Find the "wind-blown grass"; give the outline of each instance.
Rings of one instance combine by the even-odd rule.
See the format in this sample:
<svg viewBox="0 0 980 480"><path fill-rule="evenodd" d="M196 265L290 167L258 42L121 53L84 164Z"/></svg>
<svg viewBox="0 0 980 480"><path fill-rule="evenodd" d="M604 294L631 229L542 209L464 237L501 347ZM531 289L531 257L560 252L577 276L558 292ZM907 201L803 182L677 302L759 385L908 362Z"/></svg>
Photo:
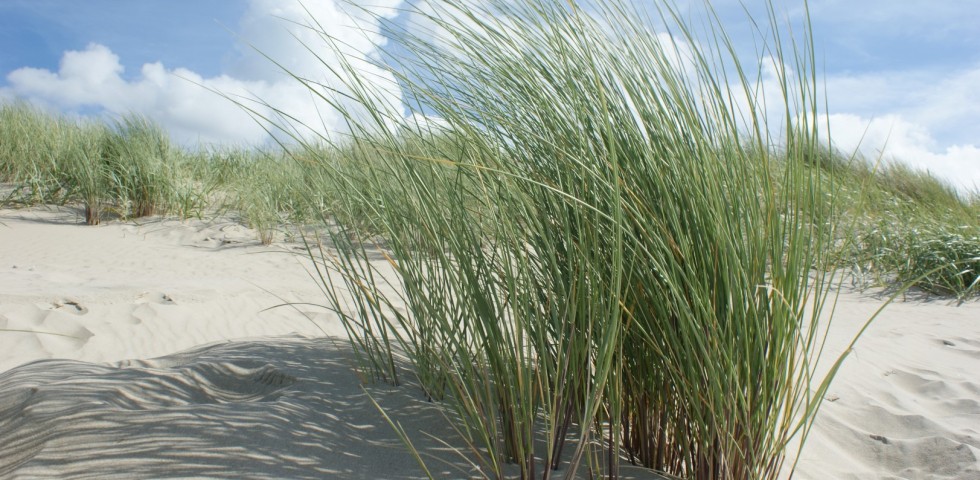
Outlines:
<svg viewBox="0 0 980 480"><path fill-rule="evenodd" d="M418 124L405 121L359 80L352 63L334 73L348 79L347 94L376 116L350 115L351 136L333 144L302 142L286 156L237 151L190 155L171 147L158 127L134 116L110 126L53 119L24 106L0 106L0 179L15 184L18 202L82 202L89 223L97 223L107 208L128 216L170 212L196 216L206 209L236 209L267 243L284 222L327 221L332 248L310 242L329 306L341 314L367 374L398 384L397 356L407 354L427 397L449 408L473 461L489 476L574 476L585 471L615 477L621 460L689 478L774 478L782 468L789 439L807 432L839 359L831 359L830 378L814 378L824 324L818 321L837 258L873 266L878 275L923 280L923 287L940 293L971 294L977 290L977 204L964 202L942 183L899 167L876 170L842 159L818 141L815 53L806 23L790 38L772 10L759 44L778 77L776 95L761 98L757 58L743 59L715 22L695 31L665 5L654 23L671 25L670 35L656 35L648 18L619 2L447 2L416 13L449 36L434 40L389 27L403 54L393 56L393 72L417 111L439 119ZM916 211L913 227L937 209L949 213L927 230L902 229L905 207ZM868 217L857 231L834 231L846 215ZM370 262L385 257L393 278ZM894 203L887 215L872 213ZM841 237L849 251L836 252Z"/></svg>
<svg viewBox="0 0 980 480"><path fill-rule="evenodd" d="M175 152L171 149L168 135L158 126L139 116L126 116L112 126L92 121L72 121L62 117L52 117L25 104L0 105L0 159L2 163L0 170L4 180L16 185L15 195L23 203L61 203L77 201L84 205L86 223L95 225L100 222L105 209L112 208L122 217L140 217L168 211L171 204L175 181L174 174Z"/></svg>
<svg viewBox="0 0 980 480"><path fill-rule="evenodd" d="M98 224L106 213L112 213L121 218L135 218L172 213L185 217L200 216L233 209L242 213L247 221L256 226L265 241L279 226L281 211L296 219L311 218L306 209L311 188L300 181L305 173L279 155L265 155L240 149L191 154L172 145L168 134L158 125L140 116L130 115L109 123L52 116L23 103L0 105L0 180L14 187L6 202L17 205L81 203L84 208L86 224Z"/></svg>
<svg viewBox="0 0 980 480"><path fill-rule="evenodd" d="M977 280L980 264L980 195L957 192L950 184L922 171L916 171L900 163L889 162L876 166L861 158L844 159L836 153L826 164L834 166L827 171L839 186L836 203L845 206L838 211L840 219L854 224L847 232L852 238L840 252L842 265L850 265L858 285L894 288L902 286L914 287L934 295L957 298L962 301L980 294L980 284Z"/></svg>
<svg viewBox="0 0 980 480"><path fill-rule="evenodd" d="M341 153L346 169L330 169L341 211L361 209L384 239L397 279L384 278L370 265L365 244L349 241L354 226L343 216L331 218L336 254L320 250L319 263L342 277L321 276L332 307L345 316L350 337L370 374L395 382L394 343L407 353L428 397L446 403L470 447L467 451L488 476L504 477L513 463L522 478L576 475L582 468L616 477L621 456L666 473L691 478L776 478L790 437L807 433L829 379L812 376L820 352L822 304L832 277L825 272L834 235L826 219L824 171L808 167L821 152L816 121L819 113L812 42L806 23L797 37L784 39L773 14L764 43L780 76L778 98L759 98L754 69L747 69L719 25L710 24L704 37L696 35L668 6L659 12L673 35L656 36L643 15L618 2L586 5L544 0L532 2L443 2L441 9L417 12L451 35L436 42L397 30L393 38L408 52L393 71L412 102L450 127L436 136L421 125L392 131L389 105L377 105L352 66L346 65L351 96L379 115L372 121L350 117L353 133Z"/></svg>

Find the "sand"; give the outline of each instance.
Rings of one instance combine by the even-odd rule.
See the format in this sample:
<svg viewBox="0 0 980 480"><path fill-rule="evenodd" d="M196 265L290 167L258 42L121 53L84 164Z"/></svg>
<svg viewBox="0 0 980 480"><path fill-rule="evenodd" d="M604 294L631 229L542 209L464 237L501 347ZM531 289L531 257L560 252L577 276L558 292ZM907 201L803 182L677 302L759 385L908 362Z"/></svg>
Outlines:
<svg viewBox="0 0 980 480"><path fill-rule="evenodd" d="M451 449L464 446L436 405L427 402L410 379L400 386L364 385L353 369L342 326L334 314L316 305L324 301L299 244L280 241L269 247L258 244L256 233L228 219L182 221L158 218L84 226L77 210L63 207L0 211L0 331L0 367L0 478L425 478L425 474L372 402L373 398L409 433L437 478L479 477L480 471ZM944 301L911 299L890 305L855 347L831 388L793 477L800 479L980 478L980 303L970 302L958 307ZM884 300L879 296L845 289L841 294L827 349L842 352L856 329ZM625 478L654 478L645 472L627 468ZM276 307L284 303L311 304L294 307Z"/></svg>
<svg viewBox="0 0 980 480"><path fill-rule="evenodd" d="M898 299L886 307L857 342L828 391L814 427L801 456L796 478L817 479L980 479L980 303L974 301L958 306L953 302L918 295ZM835 356L844 350L865 320L875 313L885 300L881 295L845 290L840 294L828 341L828 352Z"/></svg>

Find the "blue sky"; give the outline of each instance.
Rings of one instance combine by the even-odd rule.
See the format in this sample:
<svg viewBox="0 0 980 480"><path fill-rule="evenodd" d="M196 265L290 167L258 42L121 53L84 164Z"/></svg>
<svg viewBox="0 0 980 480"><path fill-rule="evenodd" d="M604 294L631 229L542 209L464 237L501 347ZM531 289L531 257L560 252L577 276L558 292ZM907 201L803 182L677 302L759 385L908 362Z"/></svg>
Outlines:
<svg viewBox="0 0 980 480"><path fill-rule="evenodd" d="M169 129L176 140L189 145L208 143L255 144L263 141L266 134L235 106L199 85L234 95L258 96L310 122L331 126L340 118L313 105L309 95L245 45L254 44L297 71L316 75L318 66L302 50L279 17L303 19L306 12L293 0L2 0L0 10L0 100L22 98L52 110L82 115L136 112L150 116ZM885 153L949 179L965 190L980 186L980 27L980 0L809 0L825 80L832 136L839 147L875 156L885 145ZM713 1L735 41L748 49L752 44L750 27L737 0ZM330 0L307 0L306 4L328 30L340 32L352 21ZM376 54L377 24L360 19L361 34L353 36L351 48L365 54ZM396 20L401 0L372 0L372 9ZM798 18L802 0L775 0L776 7L786 18ZM293 29L292 33L316 43L307 33Z"/></svg>
<svg viewBox="0 0 980 480"><path fill-rule="evenodd" d="M0 72L4 75L20 67L32 67L56 70L64 52L70 50L81 50L91 43L106 45L122 58L125 65L134 67L159 61L169 66L183 66L207 76L220 74L224 57L237 46L232 32L246 9L246 2L222 0L168 1L142 0L121 2L117 0L87 0L83 2L67 0L3 0L0 4L0 45L5 53L0 58Z"/></svg>

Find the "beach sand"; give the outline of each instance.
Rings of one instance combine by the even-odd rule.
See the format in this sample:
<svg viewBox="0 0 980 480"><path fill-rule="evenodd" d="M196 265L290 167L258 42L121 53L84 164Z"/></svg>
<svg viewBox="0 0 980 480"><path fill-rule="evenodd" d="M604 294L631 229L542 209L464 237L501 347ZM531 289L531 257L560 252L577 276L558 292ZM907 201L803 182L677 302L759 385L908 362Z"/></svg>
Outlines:
<svg viewBox="0 0 980 480"><path fill-rule="evenodd" d="M65 207L0 211L0 331L0 369L0 478L425 478L424 472L372 401L376 401L409 435L438 479L477 477L481 472L453 449L467 448L436 405L427 402L407 372L403 385L365 384L352 367L354 363L337 316L321 307L323 293L312 279L302 245L283 241L267 247L258 243L254 232L230 220L198 221L154 218L84 227L77 210ZM912 299L891 304L857 344L831 387L793 478L804 479L942 478L980 479L980 304L972 302L956 307L945 301ZM842 352L857 329L884 301L880 296L845 290L840 296L827 347L831 354ZM625 468L624 478L655 478L641 470Z"/></svg>

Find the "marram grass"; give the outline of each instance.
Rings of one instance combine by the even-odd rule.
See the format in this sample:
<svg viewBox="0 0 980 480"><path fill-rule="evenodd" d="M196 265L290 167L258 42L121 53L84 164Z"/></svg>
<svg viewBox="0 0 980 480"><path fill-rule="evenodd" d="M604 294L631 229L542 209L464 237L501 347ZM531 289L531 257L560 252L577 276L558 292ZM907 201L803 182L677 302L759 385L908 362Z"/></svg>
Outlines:
<svg viewBox="0 0 980 480"><path fill-rule="evenodd" d="M345 66L351 96L379 115L372 119L349 117L353 133L325 173L338 188L335 206L370 216L398 279L385 278L368 262L369 246L348 240L359 226L343 215L332 218L335 253L311 251L328 273L322 276L331 306L341 314L368 373L396 383L395 350L406 352L429 399L444 402L469 448L464 453L489 476L552 477L594 473L616 478L620 462L628 461L684 478L773 478L793 466L784 464L787 445L796 434L805 438L830 377L814 378L823 327L819 318L832 276L826 273L834 236L824 201L833 186L811 162L827 149L818 140L815 54L806 21L791 38L773 13L762 41L779 76L777 97L759 98L755 63L745 65L719 25L710 22L702 35L694 31L665 3L654 12L672 31L656 36L651 18L620 2L589 3L544 0L524 2L443 2L415 13L449 35L433 41L392 27L393 40L406 51L392 71L414 104L449 127L433 131L420 124L391 130L390 106L377 104L351 64Z"/></svg>
<svg viewBox="0 0 980 480"><path fill-rule="evenodd" d="M109 122L53 116L25 103L0 104L0 180L13 188L4 198L4 205L77 204L82 207L85 222L94 226L106 217L136 218L154 215L176 214L182 217L212 215L232 211L240 213L244 221L257 228L262 241L270 241L284 216L295 222L310 221L316 217L309 209L312 197L322 198L323 185L303 181L317 170L306 169L283 158L282 154L267 154L256 150L226 149L190 153L174 145L162 127L141 116L129 115Z"/></svg>
<svg viewBox="0 0 980 480"><path fill-rule="evenodd" d="M835 156L817 140L819 105L813 45L806 22L790 34L773 10L759 41L778 76L776 93L758 84L759 58L739 56L717 23L687 25L663 2L648 16L621 2L438 2L436 8L418 7L418 19L446 33L442 38L419 37L390 24L396 77L417 109L439 120L408 125L359 80L352 63L336 72L347 77L349 94L374 116L351 116L352 135L340 142L302 143L281 156L234 150L191 155L171 146L157 127L135 116L107 125L49 117L24 105L0 105L0 179L17 187L6 203L81 202L92 224L111 211L123 216L173 212L186 216L234 209L269 242L286 222L328 221L333 249L310 243L329 305L341 314L367 374L398 384L397 356L407 354L427 398L445 405L467 444L461 451L488 476L561 477L592 474L616 477L621 462L631 462L684 478L772 478L793 468L784 461L791 436L805 438L829 379L813 377L820 354L820 310L833 277L825 273L840 258L948 295L977 294L978 205L953 196L947 186L900 168L873 170ZM846 215L867 216L853 232L835 230ZM388 278L368 260L384 258L396 275ZM937 207L948 214L935 224L924 220ZM895 218L915 220L908 230L896 226Z"/></svg>
<svg viewBox="0 0 980 480"><path fill-rule="evenodd" d="M99 224L106 211L112 209L121 217L140 217L166 212L171 201L175 181L173 167L176 152L170 147L169 136L160 127L141 117L134 115L124 117L112 125L89 120L73 121L63 117L52 117L26 104L0 105L0 178L15 185L21 203L56 203L79 202L84 206L86 224Z"/></svg>
<svg viewBox="0 0 980 480"><path fill-rule="evenodd" d="M342 158L353 154L373 158L386 153L352 145L317 145L286 153L227 147L201 148L194 152L170 145L158 126L134 115L109 124L52 116L23 103L0 104L0 179L5 185L3 207L42 204L80 204L86 223L98 223L106 217L136 217L150 213L173 214L183 218L234 214L257 231L258 239L268 243L326 215L342 220L356 238L370 238L379 233L373 199L361 194L357 203L350 203L335 192L359 186L358 176L368 173ZM814 156L803 156L804 163L823 168L827 201L815 203L822 222L854 225L845 229L851 237L840 252L840 264L850 267L859 285L891 288L906 284L936 295L966 300L980 295L976 278L980 221L978 194L961 194L940 179L893 162L881 166L822 147ZM432 139L405 144L408 153L418 158L436 157L441 149L469 148L437 128ZM125 159L107 160L112 150L130 152ZM781 153L774 165L776 179L785 160Z"/></svg>

